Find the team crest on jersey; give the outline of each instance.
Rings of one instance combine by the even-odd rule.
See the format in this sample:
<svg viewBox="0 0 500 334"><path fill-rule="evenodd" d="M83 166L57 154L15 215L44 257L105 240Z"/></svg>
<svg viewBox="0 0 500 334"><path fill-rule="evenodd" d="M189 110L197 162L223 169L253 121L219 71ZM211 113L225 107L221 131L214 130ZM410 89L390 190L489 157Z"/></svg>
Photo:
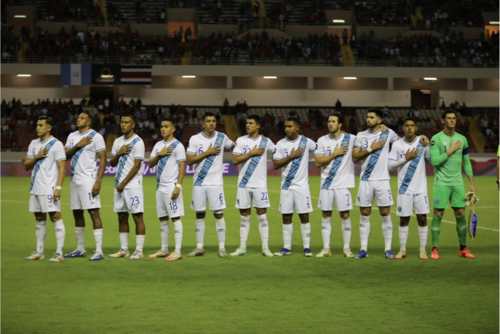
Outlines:
<svg viewBox="0 0 500 334"><path fill-rule="evenodd" d="M398 211L401 212L402 211L402 207L398 207Z"/></svg>
<svg viewBox="0 0 500 334"><path fill-rule="evenodd" d="M383 140L387 140L388 136L387 134L382 134L380 137L381 142Z"/></svg>

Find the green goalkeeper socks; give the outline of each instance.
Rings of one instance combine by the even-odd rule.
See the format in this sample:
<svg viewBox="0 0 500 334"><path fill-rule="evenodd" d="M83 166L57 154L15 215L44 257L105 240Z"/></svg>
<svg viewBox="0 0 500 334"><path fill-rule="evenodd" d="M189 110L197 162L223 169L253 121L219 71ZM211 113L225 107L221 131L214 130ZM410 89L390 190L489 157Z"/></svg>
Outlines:
<svg viewBox="0 0 500 334"><path fill-rule="evenodd" d="M438 247L439 243L440 231L441 227L441 223L442 217L439 217L435 215L434 214L431 225L432 242L432 246L433 248Z"/></svg>
<svg viewBox="0 0 500 334"><path fill-rule="evenodd" d="M456 229L459 239L459 243L460 245L464 246L466 245L467 227L466 220L465 216L456 216Z"/></svg>

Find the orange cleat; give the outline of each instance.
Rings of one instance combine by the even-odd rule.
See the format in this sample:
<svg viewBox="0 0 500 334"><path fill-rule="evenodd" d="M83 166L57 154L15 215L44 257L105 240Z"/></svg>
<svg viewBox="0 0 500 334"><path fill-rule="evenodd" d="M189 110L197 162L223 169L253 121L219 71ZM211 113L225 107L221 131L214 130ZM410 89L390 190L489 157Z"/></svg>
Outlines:
<svg viewBox="0 0 500 334"><path fill-rule="evenodd" d="M471 254L470 250L469 250L465 247L464 249L459 252L459 256L461 257L470 258L475 258L475 256Z"/></svg>
<svg viewBox="0 0 500 334"><path fill-rule="evenodd" d="M438 248L434 249L433 249L431 253L431 259L437 260L439 259Z"/></svg>

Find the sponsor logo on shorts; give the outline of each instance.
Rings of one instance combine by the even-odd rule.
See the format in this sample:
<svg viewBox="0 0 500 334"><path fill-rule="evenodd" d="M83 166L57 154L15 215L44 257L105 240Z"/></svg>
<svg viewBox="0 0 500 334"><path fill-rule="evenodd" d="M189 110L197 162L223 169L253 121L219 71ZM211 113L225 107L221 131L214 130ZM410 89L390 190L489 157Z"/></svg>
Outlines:
<svg viewBox="0 0 500 334"><path fill-rule="evenodd" d="M435 145L435 141L433 139L431 142L431 146L434 146Z"/></svg>
<svg viewBox="0 0 500 334"><path fill-rule="evenodd" d="M240 202L238 198L237 201L238 205Z"/></svg>
<svg viewBox="0 0 500 334"><path fill-rule="evenodd" d="M434 203L437 204L439 203L439 199L434 199Z"/></svg>
<svg viewBox="0 0 500 334"><path fill-rule="evenodd" d="M398 207L398 211L401 212L402 211L402 207Z"/></svg>

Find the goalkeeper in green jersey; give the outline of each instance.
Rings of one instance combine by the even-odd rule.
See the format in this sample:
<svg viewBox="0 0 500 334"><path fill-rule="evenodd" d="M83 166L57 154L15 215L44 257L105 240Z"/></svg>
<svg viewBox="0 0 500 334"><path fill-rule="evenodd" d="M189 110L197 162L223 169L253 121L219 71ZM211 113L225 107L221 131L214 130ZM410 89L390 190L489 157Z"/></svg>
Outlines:
<svg viewBox="0 0 500 334"><path fill-rule="evenodd" d="M466 247L467 225L466 227L465 209L466 203L465 198L466 194L462 177L462 165L469 180L470 186L470 191L475 192L472 167L470 161L468 151L468 143L466 137L455 132L456 120L456 112L453 110L445 110L442 115L442 122L444 125L444 130L432 137L430 151L431 163L434 167L435 172L433 194L433 203L434 213L431 227L432 239L432 250L431 259L439 260L438 246L441 227L441 221L444 214L444 209L448 207L450 201L455 214L456 222L456 228L459 239L460 249L459 256L467 258L475 258Z"/></svg>

